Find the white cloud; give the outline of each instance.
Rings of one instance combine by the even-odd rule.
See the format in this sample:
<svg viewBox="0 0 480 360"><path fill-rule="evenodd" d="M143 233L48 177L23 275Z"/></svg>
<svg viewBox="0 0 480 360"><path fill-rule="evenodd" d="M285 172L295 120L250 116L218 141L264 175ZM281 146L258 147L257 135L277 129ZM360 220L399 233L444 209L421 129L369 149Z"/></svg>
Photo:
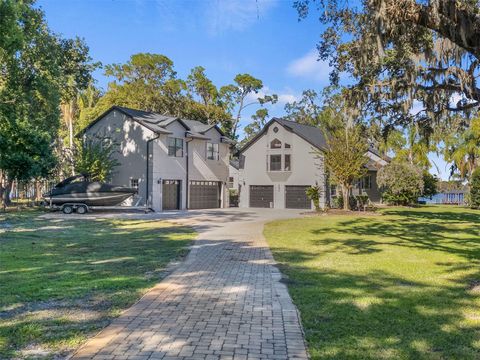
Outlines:
<svg viewBox="0 0 480 360"><path fill-rule="evenodd" d="M278 0L210 0L206 8L206 20L208 23L210 33L217 34L229 30L239 31L243 30L255 22L260 20L263 16L277 4Z"/></svg>
<svg viewBox="0 0 480 360"><path fill-rule="evenodd" d="M294 76L306 78L313 79L320 82L328 82L331 69L327 62L318 60L318 53L316 50L312 50L303 56L291 62L287 67L287 73Z"/></svg>
<svg viewBox="0 0 480 360"><path fill-rule="evenodd" d="M274 105L283 105L291 102L296 101L300 98L289 89L285 89L282 91L275 91L271 90L268 86L264 86L258 93L250 93L247 97L247 102L252 102L267 95L277 94L278 98L278 102Z"/></svg>

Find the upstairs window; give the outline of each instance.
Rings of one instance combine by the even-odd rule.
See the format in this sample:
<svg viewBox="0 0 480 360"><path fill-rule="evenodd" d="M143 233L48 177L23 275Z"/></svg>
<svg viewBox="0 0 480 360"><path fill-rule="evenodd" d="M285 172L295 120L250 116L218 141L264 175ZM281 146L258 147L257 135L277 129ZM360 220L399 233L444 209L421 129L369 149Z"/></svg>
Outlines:
<svg viewBox="0 0 480 360"><path fill-rule="evenodd" d="M284 171L291 171L291 155L289 154L285 154L284 157Z"/></svg>
<svg viewBox="0 0 480 360"><path fill-rule="evenodd" d="M270 158L269 165L269 171L280 171L282 170L281 165L281 155L270 155L269 160Z"/></svg>
<svg viewBox="0 0 480 360"><path fill-rule="evenodd" d="M291 147L291 145L287 143L285 143L284 146L286 149L290 149Z"/></svg>
<svg viewBox="0 0 480 360"><path fill-rule="evenodd" d="M282 142L280 140L276 139L275 138L272 142L271 140L270 147L272 149L281 149L282 145Z"/></svg>
<svg viewBox="0 0 480 360"><path fill-rule="evenodd" d="M183 139L170 137L169 139L168 137L168 155L174 157L183 157Z"/></svg>
<svg viewBox="0 0 480 360"><path fill-rule="evenodd" d="M207 159L212 160L219 160L219 144L217 143L207 143Z"/></svg>

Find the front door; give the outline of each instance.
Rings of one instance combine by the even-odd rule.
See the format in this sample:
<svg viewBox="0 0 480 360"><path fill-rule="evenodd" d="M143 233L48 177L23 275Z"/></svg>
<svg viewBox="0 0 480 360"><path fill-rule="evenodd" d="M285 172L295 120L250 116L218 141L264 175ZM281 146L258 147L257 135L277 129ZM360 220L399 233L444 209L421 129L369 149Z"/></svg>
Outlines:
<svg viewBox="0 0 480 360"><path fill-rule="evenodd" d="M181 180L163 180L162 187L162 210L176 210L180 209L180 190Z"/></svg>

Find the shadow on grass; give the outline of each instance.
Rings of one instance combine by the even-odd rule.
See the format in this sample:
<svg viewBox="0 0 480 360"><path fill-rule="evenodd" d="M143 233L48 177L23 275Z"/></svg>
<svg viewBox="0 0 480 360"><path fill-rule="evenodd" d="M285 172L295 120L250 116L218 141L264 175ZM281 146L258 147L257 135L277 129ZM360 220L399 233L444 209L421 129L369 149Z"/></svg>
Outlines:
<svg viewBox="0 0 480 360"><path fill-rule="evenodd" d="M69 348L69 343L77 343L86 335L104 326L106 322L135 301L143 292L161 279L168 263L185 255L195 235L191 228L162 223L156 220L144 221L132 220L106 220L96 221L45 219L36 219L37 213L3 214L2 222L9 225L0 229L0 322L0 359L18 356L18 351L32 344L56 348Z"/></svg>
<svg viewBox="0 0 480 360"><path fill-rule="evenodd" d="M434 212L399 209L385 210L384 215L392 215L391 219L387 221L383 218L357 217L339 221L337 227L320 227L311 231L314 236L327 236L333 234L347 234L352 239L323 239L315 240L316 245L324 245L335 244L331 251L344 250L351 254L363 254L379 252L384 244L402 247L441 251L458 255L466 259L473 260L480 260L480 211L478 214L466 212ZM369 237L378 239L383 237L394 238L395 241L384 242L377 240L369 240Z"/></svg>
<svg viewBox="0 0 480 360"><path fill-rule="evenodd" d="M409 280L380 271L372 271L361 275L338 271L307 268L301 265L304 260L313 259L316 255L280 248L272 248L276 258L285 264L289 258L288 265L280 265L281 270L286 276L290 294L300 311L312 359L480 359L480 330L478 298L479 294L466 287L473 276L480 280L480 269L470 276L459 278L455 286L430 286Z"/></svg>

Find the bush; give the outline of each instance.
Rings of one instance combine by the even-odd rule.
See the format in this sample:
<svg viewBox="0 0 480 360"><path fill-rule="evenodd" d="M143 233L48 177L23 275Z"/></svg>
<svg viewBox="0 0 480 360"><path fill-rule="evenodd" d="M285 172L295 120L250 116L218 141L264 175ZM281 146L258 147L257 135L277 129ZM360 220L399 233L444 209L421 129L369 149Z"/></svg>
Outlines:
<svg viewBox="0 0 480 360"><path fill-rule="evenodd" d="M333 198L333 208L342 209L344 208L344 203L343 196L340 194ZM351 195L349 197L349 209L353 209L353 210L357 209L357 200L355 196Z"/></svg>
<svg viewBox="0 0 480 360"><path fill-rule="evenodd" d="M439 181L439 180L436 175L433 175L426 171L423 175L423 180L424 184L423 189L421 196L431 198L438 193L437 189Z"/></svg>
<svg viewBox="0 0 480 360"><path fill-rule="evenodd" d="M413 165L405 163L393 162L379 170L377 177L377 183L382 189L382 197L385 202L392 205L413 205L417 203L418 198L422 193L424 189L423 173L421 169Z"/></svg>
<svg viewBox="0 0 480 360"><path fill-rule="evenodd" d="M480 207L480 168L477 168L472 174L470 180L470 186L469 203L471 208L475 209L479 209Z"/></svg>
<svg viewBox="0 0 480 360"><path fill-rule="evenodd" d="M311 186L306 190L306 194L309 199L313 201L314 205L316 211L320 211L320 205L319 201L320 197L320 187L318 186Z"/></svg>

